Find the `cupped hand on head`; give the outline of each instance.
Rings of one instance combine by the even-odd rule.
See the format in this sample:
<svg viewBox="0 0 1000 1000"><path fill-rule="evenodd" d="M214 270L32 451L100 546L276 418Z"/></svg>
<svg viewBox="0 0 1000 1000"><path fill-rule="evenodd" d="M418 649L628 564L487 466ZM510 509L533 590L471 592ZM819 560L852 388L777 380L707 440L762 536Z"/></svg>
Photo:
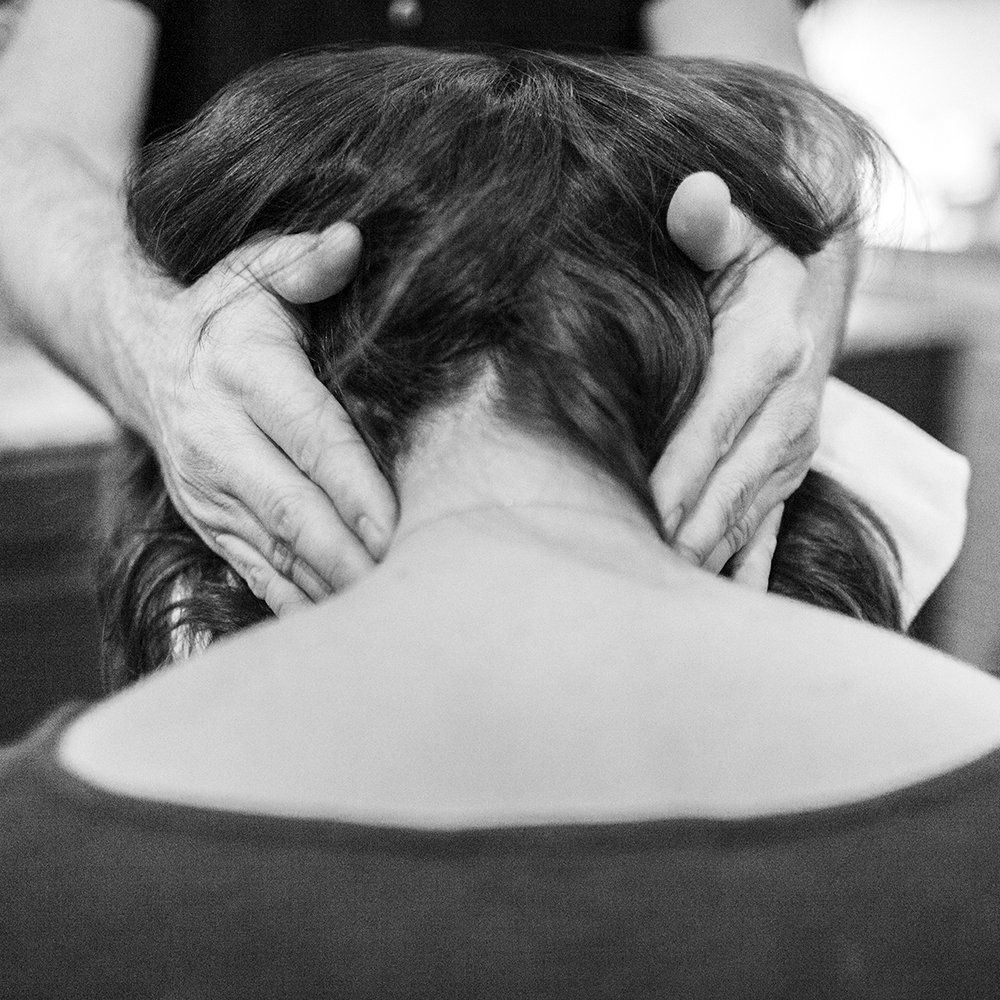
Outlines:
<svg viewBox="0 0 1000 1000"><path fill-rule="evenodd" d="M161 346L149 377L150 436L169 495L180 514L210 547L229 562L257 596L279 614L323 598L365 573L382 554L396 520L396 498L345 411L314 375L298 342L295 323L285 305L316 302L341 290L353 276L361 247L358 229L343 222L320 233L271 237L237 250L191 286L170 297L156 320Z"/></svg>
<svg viewBox="0 0 1000 1000"><path fill-rule="evenodd" d="M819 414L824 383L838 345L846 290L843 277L831 287L823 286L838 269L808 264L783 248L732 205L728 188L716 174L693 174L680 184L667 211L670 237L705 272L714 343L703 385L653 472L652 485L661 517L676 550L694 563L719 573L731 559L734 579L766 590L782 503L803 480L818 443Z"/></svg>

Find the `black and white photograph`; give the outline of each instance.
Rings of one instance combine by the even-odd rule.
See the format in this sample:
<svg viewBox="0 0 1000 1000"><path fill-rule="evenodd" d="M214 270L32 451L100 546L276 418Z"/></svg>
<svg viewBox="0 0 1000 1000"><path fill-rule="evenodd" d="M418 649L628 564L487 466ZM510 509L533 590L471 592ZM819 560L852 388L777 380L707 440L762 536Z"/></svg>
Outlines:
<svg viewBox="0 0 1000 1000"><path fill-rule="evenodd" d="M988 0L294 0L0 0L0 1000L997 1000L1000 975L1000 1Z"/></svg>

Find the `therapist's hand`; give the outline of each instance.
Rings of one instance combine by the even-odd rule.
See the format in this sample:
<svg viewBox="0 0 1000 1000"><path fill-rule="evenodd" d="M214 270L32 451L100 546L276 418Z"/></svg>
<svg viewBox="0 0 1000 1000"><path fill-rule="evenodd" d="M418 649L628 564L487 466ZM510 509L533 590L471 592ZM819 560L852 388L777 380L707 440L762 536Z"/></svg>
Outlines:
<svg viewBox="0 0 1000 1000"><path fill-rule="evenodd" d="M157 317L160 351L148 375L149 410L144 431L155 449L169 494L179 512L213 550L225 558L274 612L279 614L322 598L368 570L383 551L396 520L396 498L343 409L315 377L298 343L295 325L284 305L316 302L338 292L354 275L360 250L360 233L344 222L318 235L273 237L236 251L193 285L169 297Z"/></svg>
<svg viewBox="0 0 1000 1000"><path fill-rule="evenodd" d="M780 522L779 506L803 480L818 442L818 419L823 387L842 337L847 298L853 279L853 255L834 245L804 262L780 246L731 205L728 188L715 174L695 174L682 181L668 209L668 228L674 241L707 275L713 326L713 348L703 386L653 472L652 487L668 534L677 550L692 562L717 572L746 547L748 556L733 561L735 579L766 589L770 555ZM747 265L741 281L732 278Z"/></svg>

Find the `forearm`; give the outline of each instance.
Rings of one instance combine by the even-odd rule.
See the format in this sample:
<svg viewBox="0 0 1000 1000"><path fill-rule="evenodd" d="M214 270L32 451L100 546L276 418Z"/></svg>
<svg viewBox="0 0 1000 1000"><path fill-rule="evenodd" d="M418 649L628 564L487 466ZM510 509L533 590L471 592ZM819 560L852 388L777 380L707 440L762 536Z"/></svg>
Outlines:
<svg viewBox="0 0 1000 1000"><path fill-rule="evenodd" d="M172 293L173 285L153 273L131 246L119 182L66 140L36 127L0 121L0 256L0 320L29 337L109 406L122 421L143 433L150 431L142 398L144 373L134 362L131 346L150 336L158 306Z"/></svg>

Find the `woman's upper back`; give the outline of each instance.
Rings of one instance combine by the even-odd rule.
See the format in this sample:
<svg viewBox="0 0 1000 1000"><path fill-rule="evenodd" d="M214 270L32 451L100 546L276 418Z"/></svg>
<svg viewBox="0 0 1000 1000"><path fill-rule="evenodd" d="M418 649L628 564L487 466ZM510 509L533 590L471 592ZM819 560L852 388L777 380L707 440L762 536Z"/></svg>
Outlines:
<svg viewBox="0 0 1000 1000"><path fill-rule="evenodd" d="M584 557L537 544L537 537L503 538L433 529L347 594L304 614L253 630L119 695L82 718L62 747L67 765L100 784L141 795L295 815L335 816L430 826L685 815L756 815L846 802L906 785L974 758L1000 742L1000 686L990 678L898 636L713 579L660 552L634 558L630 572L594 553Z"/></svg>

